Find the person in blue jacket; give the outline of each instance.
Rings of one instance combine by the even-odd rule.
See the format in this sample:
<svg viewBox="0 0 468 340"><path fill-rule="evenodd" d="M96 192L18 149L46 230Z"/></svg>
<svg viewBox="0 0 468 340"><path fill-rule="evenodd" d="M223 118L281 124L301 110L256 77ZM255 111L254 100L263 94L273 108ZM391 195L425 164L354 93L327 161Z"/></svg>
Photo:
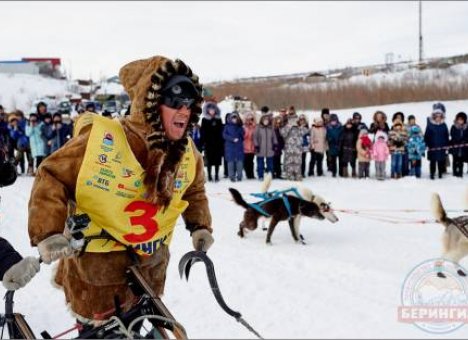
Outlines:
<svg viewBox="0 0 468 340"><path fill-rule="evenodd" d="M237 112L232 112L228 118L223 133L223 137L225 141L225 157L228 167L228 174L231 181L233 182L242 180L243 163L244 155L243 145L244 135L244 131L240 117Z"/></svg>
<svg viewBox="0 0 468 340"><path fill-rule="evenodd" d="M342 137L343 131L343 127L339 121L337 114L331 114L329 123L327 126L327 130L326 137L329 149L328 148L330 159L330 171L332 172L332 176L336 177L338 166L337 164L340 153L340 142Z"/></svg>
<svg viewBox="0 0 468 340"><path fill-rule="evenodd" d="M417 125L413 125L409 131L409 138L406 147L410 169L409 174L410 176L414 176L417 178L421 178L421 165L422 159L425 155L426 145L424 139L422 135L421 128Z"/></svg>
<svg viewBox="0 0 468 340"><path fill-rule="evenodd" d="M428 149L428 159L430 162L430 178L435 179L436 168L437 166L438 176L441 179L444 172L449 142L449 133L448 128L444 120L445 113L444 110L436 105L434 105L433 112L427 121L427 125L424 137L424 140Z"/></svg>
<svg viewBox="0 0 468 340"><path fill-rule="evenodd" d="M39 119L38 115L32 112L29 117L29 123L26 127L26 134L28 137L32 156L35 161L35 169L37 169L46 155L45 151L46 147L45 148L45 143L41 135L41 128L43 124ZM33 168L33 175L34 173L34 166Z"/></svg>
<svg viewBox="0 0 468 340"><path fill-rule="evenodd" d="M26 134L26 126L27 122L22 111L17 110L15 113L10 115L9 120L9 127L10 137L14 145L15 151L15 161L16 165L20 164L21 173L24 174L25 172L25 155L28 163L28 175L33 175L33 170L32 166L33 164L33 160L30 148L29 139Z"/></svg>

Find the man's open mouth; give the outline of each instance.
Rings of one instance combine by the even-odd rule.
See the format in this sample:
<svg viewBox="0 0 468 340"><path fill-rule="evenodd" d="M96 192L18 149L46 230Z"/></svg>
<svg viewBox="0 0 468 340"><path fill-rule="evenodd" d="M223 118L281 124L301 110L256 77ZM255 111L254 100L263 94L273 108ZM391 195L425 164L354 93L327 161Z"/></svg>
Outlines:
<svg viewBox="0 0 468 340"><path fill-rule="evenodd" d="M181 128L181 129L185 127L186 123L185 121L176 121L173 123L175 127L180 128Z"/></svg>

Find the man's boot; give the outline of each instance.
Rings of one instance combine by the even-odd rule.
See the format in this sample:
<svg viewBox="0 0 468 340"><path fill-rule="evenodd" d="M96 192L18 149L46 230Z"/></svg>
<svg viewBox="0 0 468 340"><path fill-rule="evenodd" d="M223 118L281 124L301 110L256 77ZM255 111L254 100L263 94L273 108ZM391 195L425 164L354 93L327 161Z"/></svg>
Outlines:
<svg viewBox="0 0 468 340"><path fill-rule="evenodd" d="M354 168L356 167L352 168L352 177L355 178L357 177L356 168Z"/></svg>

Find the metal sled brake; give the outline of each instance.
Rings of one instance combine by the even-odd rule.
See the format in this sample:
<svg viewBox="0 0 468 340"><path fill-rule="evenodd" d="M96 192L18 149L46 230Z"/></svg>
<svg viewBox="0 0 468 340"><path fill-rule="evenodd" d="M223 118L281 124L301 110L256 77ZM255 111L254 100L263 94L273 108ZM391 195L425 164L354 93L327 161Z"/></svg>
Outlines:
<svg viewBox="0 0 468 340"><path fill-rule="evenodd" d="M6 324L8 331L10 339L34 339L36 338L33 332L24 318L24 316L18 313L13 313L13 306L14 304L13 299L14 295L14 291L7 291L5 298L5 314L2 316L0 316L0 325L2 328L1 334L1 338L3 338L3 331Z"/></svg>
<svg viewBox="0 0 468 340"><path fill-rule="evenodd" d="M292 193L300 199L304 199L300 193L298 192L297 188L291 188L283 190L275 190L270 192L260 193L251 193L250 195L264 200L259 202L253 203L247 203L250 207L254 209L262 215L266 217L272 216L266 212L262 207L265 204L278 198L282 198L285 207L288 212L288 215L291 216L292 215L291 208L288 197L288 193Z"/></svg>

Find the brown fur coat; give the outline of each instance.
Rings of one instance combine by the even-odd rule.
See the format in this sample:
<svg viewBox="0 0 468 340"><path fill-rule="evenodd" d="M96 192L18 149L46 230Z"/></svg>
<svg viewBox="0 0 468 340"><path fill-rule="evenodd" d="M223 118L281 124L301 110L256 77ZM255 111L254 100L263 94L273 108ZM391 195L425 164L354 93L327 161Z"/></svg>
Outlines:
<svg viewBox="0 0 468 340"><path fill-rule="evenodd" d="M48 157L40 166L33 186L29 203L29 219L28 226L31 243L34 247L41 241L54 234L63 233L69 207L74 203L77 177L83 160L91 128L86 127L81 134L73 138L60 149ZM54 281L63 287L67 301L73 312L84 318L96 320L96 315L114 308L114 296L118 295L121 301L131 302L133 298L126 283L125 269L131 262L126 252L112 252L110 253L86 253L79 257L73 257L61 260ZM183 214L184 223L211 230L211 219L204 187L205 180L202 157L193 145L196 161L196 177L182 198L190 203ZM146 170L155 164L148 164L150 149L147 137L153 130L146 122L144 114L139 111L141 98L135 98L135 91L128 91L135 105L130 116L121 121L130 146L137 159ZM163 245L150 257L141 257L142 273L158 295L163 293L166 269L169 259L169 249ZM129 85L121 75L122 82L127 89ZM151 58L155 67L154 61L166 60L159 58ZM141 90L136 96L142 96Z"/></svg>

